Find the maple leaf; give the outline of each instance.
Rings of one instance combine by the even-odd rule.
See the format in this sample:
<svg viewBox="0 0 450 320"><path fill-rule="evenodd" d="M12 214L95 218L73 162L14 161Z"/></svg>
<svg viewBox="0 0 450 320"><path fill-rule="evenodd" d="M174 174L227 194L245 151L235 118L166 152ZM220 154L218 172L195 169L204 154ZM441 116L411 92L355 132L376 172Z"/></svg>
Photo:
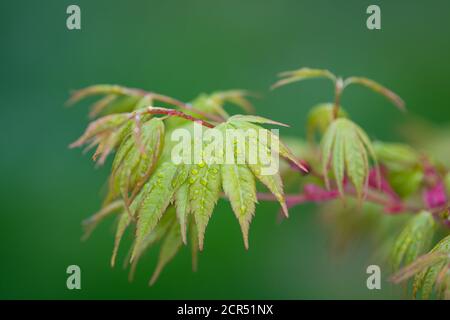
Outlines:
<svg viewBox="0 0 450 320"><path fill-rule="evenodd" d="M450 236L447 236L438 243L435 246L430 252L417 258L414 262L405 267L391 277L391 281L398 283L406 281L412 277L414 277L413 286L413 295L416 299L420 294L422 299L429 299L434 291L437 298L444 299L450 299Z"/></svg>
<svg viewBox="0 0 450 320"><path fill-rule="evenodd" d="M230 101L248 111L252 111L246 98L247 92L238 90L202 95L190 104L184 104L159 95L125 87L104 85L86 88L72 95L71 103L92 95L107 95L94 105L91 114L95 115L104 114L89 125L83 136L74 143L72 147L90 143L107 144L107 153L115 152L109 180L109 190L102 209L85 223L87 233L91 232L99 221L115 212L119 213L111 264L115 265L122 237L130 226L134 228L134 239L129 259L132 275L140 258L155 242L161 242L159 261L150 282L154 283L164 267L184 244L191 243L194 267L198 249L203 250L206 229L217 202L223 193L230 201L231 207L241 227L245 247L248 248L248 235L250 223L255 212L256 198L256 180L262 182L276 196L287 216L283 187L279 172L264 174L264 164L259 158L254 162L247 151L242 163L213 162L211 158L217 159L218 155L214 154L209 158L203 152L199 163L175 163L171 158L175 143L169 139L174 130L182 128L192 132L197 123L204 124L205 134L214 129L225 137L227 129L242 131L254 130L264 135L257 134L254 140L244 139L244 145L233 149L232 158L238 159L240 153L255 146L265 154L280 155L304 170L305 168L276 134L260 126L264 124L287 126L281 123L255 115L236 115L229 117L223 109L223 104ZM116 114L111 104L119 98L134 97L133 101ZM205 121L204 112L226 117L226 121L213 125ZM148 105L153 99L174 104L178 109L161 108ZM190 146L200 143L203 151L214 142L197 141L191 136ZM223 155L227 150L226 145L213 146Z"/></svg>
<svg viewBox="0 0 450 320"><path fill-rule="evenodd" d="M392 248L391 255L391 263L394 270L398 270L403 265L407 265L414 261L419 256L429 249L436 226L432 214L426 211L422 211L422 212L410 218L402 231L398 236Z"/></svg>
<svg viewBox="0 0 450 320"><path fill-rule="evenodd" d="M328 175L330 166L333 170L335 182L341 195L344 195L344 179L346 175L354 186L359 199L363 196L364 186L368 183L369 163L369 153L376 165L376 156L371 145L370 140L364 131L357 125L351 121L345 118L338 118L330 124L321 141L322 163L322 169L327 187L330 188L330 184Z"/></svg>

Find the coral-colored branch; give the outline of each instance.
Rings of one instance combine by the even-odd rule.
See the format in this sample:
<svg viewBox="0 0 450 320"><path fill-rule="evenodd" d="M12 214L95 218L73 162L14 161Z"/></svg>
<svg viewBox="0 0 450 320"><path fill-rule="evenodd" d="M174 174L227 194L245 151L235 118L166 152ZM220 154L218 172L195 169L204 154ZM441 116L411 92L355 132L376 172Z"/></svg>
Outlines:
<svg viewBox="0 0 450 320"><path fill-rule="evenodd" d="M313 184L308 184L304 186L303 193L297 194L289 194L285 196L286 201L289 207L308 202L313 202L318 203L333 200L339 198L339 193L337 189L327 190ZM386 212L392 214L407 212L415 212L420 210L420 208L401 202L403 201L393 199L385 196L384 194L377 193L372 190L367 190L365 197L365 201L380 205L384 207ZM269 201L278 201L274 195L266 193L258 193L257 196L258 200ZM353 187L347 185L345 189L345 194L356 198L357 194Z"/></svg>
<svg viewBox="0 0 450 320"><path fill-rule="evenodd" d="M216 127L212 124L208 122L189 115L177 110L155 107L150 107L152 106L148 107L145 113L152 114L164 114L166 115L180 117L190 121L196 122L206 127L211 128L212 128Z"/></svg>
<svg viewBox="0 0 450 320"><path fill-rule="evenodd" d="M156 100L169 104L179 107L179 108L191 111L195 113L213 121L220 122L224 120L222 117L218 116L208 113L202 111L195 108L191 105L183 102L174 98L157 93L153 92L146 91L142 89L126 88L126 93L131 95L148 96Z"/></svg>

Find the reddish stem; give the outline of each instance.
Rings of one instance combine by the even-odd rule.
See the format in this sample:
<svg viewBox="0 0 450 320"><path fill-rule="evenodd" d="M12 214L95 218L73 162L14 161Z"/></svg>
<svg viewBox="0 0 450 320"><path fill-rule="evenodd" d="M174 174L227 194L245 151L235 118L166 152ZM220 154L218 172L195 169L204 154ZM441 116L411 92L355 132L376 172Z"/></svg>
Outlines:
<svg viewBox="0 0 450 320"><path fill-rule="evenodd" d="M342 78L338 78L337 80L336 78L335 89L335 98L333 110L333 119L337 119L339 113L340 103L343 87L343 80Z"/></svg>
<svg viewBox="0 0 450 320"><path fill-rule="evenodd" d="M127 88L127 93L133 95L145 96L147 95L159 101L176 106L180 108L188 110L193 112L204 117L214 121L221 122L223 121L223 118L215 115L204 112L195 108L191 105L178 100L174 98L157 93L146 91L142 89Z"/></svg>
<svg viewBox="0 0 450 320"><path fill-rule="evenodd" d="M333 200L339 198L339 194L336 189L329 191L325 191L309 192L309 191L299 194L290 194L285 196L286 202L292 206L297 205L302 203L311 202L318 203ZM388 213L396 213L409 211L418 211L421 209L406 204L400 201L392 200L386 198L381 195L368 191L365 196L365 200L382 206L385 208L398 208L399 211L393 211ZM273 201L277 201L277 198L273 194L267 193L258 193L257 196L258 200ZM345 193L353 197L358 197L356 192L352 187L347 187Z"/></svg>
<svg viewBox="0 0 450 320"><path fill-rule="evenodd" d="M183 118L190 121L196 122L206 127L211 128L212 128L216 127L212 124L206 121L194 117L177 110L154 107L149 107L145 113L152 114L163 114L171 116L175 116Z"/></svg>

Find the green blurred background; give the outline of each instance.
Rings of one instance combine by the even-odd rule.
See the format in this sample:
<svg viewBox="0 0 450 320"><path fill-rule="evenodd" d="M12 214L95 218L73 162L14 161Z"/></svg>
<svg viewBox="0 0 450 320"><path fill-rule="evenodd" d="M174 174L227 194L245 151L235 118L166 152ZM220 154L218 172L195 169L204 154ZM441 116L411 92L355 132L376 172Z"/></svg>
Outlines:
<svg viewBox="0 0 450 320"><path fill-rule="evenodd" d="M439 124L447 122L450 115L450 34L450 3L446 1L338 1L334 0L282 1L278 0L176 1L86 1L25 1L1 1L0 35L2 43L0 53L1 134L0 183L1 206L0 241L0 298L50 298L73 299L106 298L142 299L191 298L270 299L359 298L366 299L397 298L402 296L385 281L380 292L366 289L366 270L370 249L362 243L339 259L329 251L329 237L321 225L314 204L291 209L289 220L276 224L277 204L260 203L250 233L250 250L244 250L239 227L227 202L220 202L207 229L205 249L200 255L198 273L191 272L189 251L185 248L166 269L153 287L146 286L156 261L156 250L146 256L138 267L137 277L131 284L127 280L127 272L118 267L111 269L109 263L113 241L113 219L101 225L87 242L81 242L81 221L99 208L104 182L110 168L95 169L90 157L67 147L84 129L87 123L87 103L68 110L62 106L71 90L98 83L114 83L148 89L188 101L200 93L221 89L244 88L261 92L264 98L254 102L260 114L292 125L281 134L304 136L305 114L311 105L332 99L333 90L329 82L318 80L294 85L270 92L268 88L278 72L305 66L327 68L343 76L362 75L375 79L395 90L405 99L410 112ZM356 86L345 92L343 103L356 121L366 128L371 137L390 140L399 139L395 126L405 121L405 116L380 97ZM69 4L79 4L82 14L82 31L66 30L66 9ZM371 4L381 5L382 31L369 31L366 27L366 7ZM66 288L66 266L78 264L82 271L82 289L70 291Z"/></svg>

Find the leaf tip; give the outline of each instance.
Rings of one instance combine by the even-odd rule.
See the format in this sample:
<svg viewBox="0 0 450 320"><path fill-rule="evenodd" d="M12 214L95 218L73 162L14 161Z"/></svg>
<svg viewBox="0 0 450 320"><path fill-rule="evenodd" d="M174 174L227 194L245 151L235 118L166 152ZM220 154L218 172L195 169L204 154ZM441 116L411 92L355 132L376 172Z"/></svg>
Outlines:
<svg viewBox="0 0 450 320"><path fill-rule="evenodd" d="M161 270L162 269L158 266L156 270L154 272L149 282L149 286L153 286L157 280L159 276Z"/></svg>
<svg viewBox="0 0 450 320"><path fill-rule="evenodd" d="M289 216L288 209L285 201L283 201L282 205L281 203L282 208L282 212L283 212L285 218L288 218Z"/></svg>

